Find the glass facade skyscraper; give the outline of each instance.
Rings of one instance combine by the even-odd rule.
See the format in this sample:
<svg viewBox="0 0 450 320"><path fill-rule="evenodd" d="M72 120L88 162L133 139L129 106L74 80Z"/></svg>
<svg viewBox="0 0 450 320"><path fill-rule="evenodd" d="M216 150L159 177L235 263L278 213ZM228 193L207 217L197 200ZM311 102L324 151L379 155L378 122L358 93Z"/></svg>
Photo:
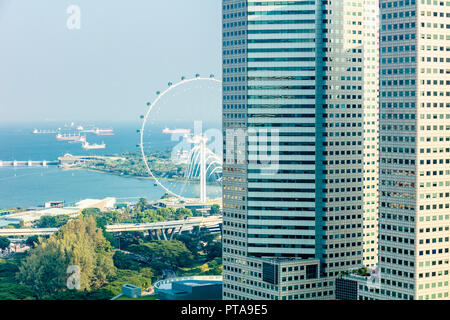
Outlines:
<svg viewBox="0 0 450 320"><path fill-rule="evenodd" d="M223 199L224 222L223 229L223 253L224 299L334 299L334 280L341 272L377 264L378 146L378 1L256 1L223 0L223 120L224 142Z"/></svg>

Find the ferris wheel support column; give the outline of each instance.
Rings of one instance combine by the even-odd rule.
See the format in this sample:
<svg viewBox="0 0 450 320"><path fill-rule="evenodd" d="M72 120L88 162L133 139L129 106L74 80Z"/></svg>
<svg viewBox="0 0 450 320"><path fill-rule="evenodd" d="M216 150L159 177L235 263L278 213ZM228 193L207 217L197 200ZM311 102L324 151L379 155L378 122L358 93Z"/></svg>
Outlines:
<svg viewBox="0 0 450 320"><path fill-rule="evenodd" d="M202 137L200 144L200 195L200 199L201 203L206 202L206 165L205 161L206 155L205 156L206 150L206 139Z"/></svg>

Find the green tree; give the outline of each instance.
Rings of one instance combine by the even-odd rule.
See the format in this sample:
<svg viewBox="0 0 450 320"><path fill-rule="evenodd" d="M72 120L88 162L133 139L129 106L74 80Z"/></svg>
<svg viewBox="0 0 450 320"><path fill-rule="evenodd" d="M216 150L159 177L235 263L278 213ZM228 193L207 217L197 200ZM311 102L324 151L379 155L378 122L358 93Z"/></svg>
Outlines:
<svg viewBox="0 0 450 320"><path fill-rule="evenodd" d="M43 241L35 248L31 250L29 255L25 258L19 267L19 271L17 277L20 282L31 287L36 296L40 298L57 293L66 287L68 266L72 265L79 266L81 273L81 290L88 291L99 288L107 282L108 278L112 277L115 273L115 269L112 258L113 252L110 244L104 237L101 230L96 226L96 220L92 217L86 217L70 221L47 240Z"/></svg>
<svg viewBox="0 0 450 320"><path fill-rule="evenodd" d="M157 260L166 264L170 266L177 267L184 267L192 265L194 258L191 252L188 250L183 242L176 240L170 241L155 241L150 243L146 243L139 245L130 245L129 250L135 253L148 258L151 262Z"/></svg>
<svg viewBox="0 0 450 320"><path fill-rule="evenodd" d="M61 215L59 216L45 216L41 217L37 225L38 225L39 228L58 228L64 225L69 221L70 217L66 215Z"/></svg>
<svg viewBox="0 0 450 320"><path fill-rule="evenodd" d="M4 250L4 249L8 248L10 244L10 240L8 238L4 237L1 237L0 235L0 249Z"/></svg>
<svg viewBox="0 0 450 320"><path fill-rule="evenodd" d="M148 203L147 199L143 198L142 198L135 204L134 209L137 212L141 212L146 210L147 208L148 210Z"/></svg>
<svg viewBox="0 0 450 320"><path fill-rule="evenodd" d="M220 242L216 241L211 241L206 245L204 249L207 255L207 259L210 260L212 260L216 258L220 258L222 255L222 246Z"/></svg>
<svg viewBox="0 0 450 320"><path fill-rule="evenodd" d="M60 246L54 242L44 242L33 250L33 251L22 263L19 267L19 272L17 273L17 277L21 284L24 284L30 287L37 298L41 299L58 291L63 289L65 287L67 278L66 273L67 267L69 264L68 256Z"/></svg>
<svg viewBox="0 0 450 320"><path fill-rule="evenodd" d="M220 213L220 206L215 204L213 205L212 205L210 209L210 213L211 215L215 215Z"/></svg>
<svg viewBox="0 0 450 320"><path fill-rule="evenodd" d="M31 236L27 238L25 244L30 247L32 248L36 247L39 243L40 241L40 237L36 235L35 236Z"/></svg>
<svg viewBox="0 0 450 320"><path fill-rule="evenodd" d="M18 284L14 282L13 282L4 281L0 282L0 300L32 300L34 299L32 290L28 287L23 285Z"/></svg>
<svg viewBox="0 0 450 320"><path fill-rule="evenodd" d="M131 270L118 270L115 277L106 285L98 291L98 293L110 297L109 299L121 293L123 284L130 284L144 289L148 288L151 284L151 280L153 276L153 272L148 268L144 268L139 271Z"/></svg>
<svg viewBox="0 0 450 320"><path fill-rule="evenodd" d="M101 213L100 209L96 208L88 208L83 210L82 211L82 215L85 216L97 216L101 215Z"/></svg>
<svg viewBox="0 0 450 320"><path fill-rule="evenodd" d="M200 248L200 244L198 239L199 238L191 234L180 234L176 236L176 240L178 240L184 243L187 248L194 256L194 257L198 257L199 252Z"/></svg>
<svg viewBox="0 0 450 320"><path fill-rule="evenodd" d="M139 263L138 263L131 258L130 255L119 251L115 251L113 258L114 264L118 269L122 269L139 270L140 268Z"/></svg>
<svg viewBox="0 0 450 320"><path fill-rule="evenodd" d="M190 209L182 208L177 208L175 212L175 220L179 220L183 219L187 217L192 217L193 215L191 210Z"/></svg>

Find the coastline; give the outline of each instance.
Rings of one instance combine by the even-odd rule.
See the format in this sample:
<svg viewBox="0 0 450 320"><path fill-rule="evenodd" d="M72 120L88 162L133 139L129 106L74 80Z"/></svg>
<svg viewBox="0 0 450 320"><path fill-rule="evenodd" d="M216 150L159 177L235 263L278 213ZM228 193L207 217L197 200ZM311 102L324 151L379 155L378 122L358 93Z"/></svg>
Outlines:
<svg viewBox="0 0 450 320"><path fill-rule="evenodd" d="M100 173L117 176L120 177L129 178L133 178L141 180L151 180L155 181L156 179L150 176L148 177L139 176L135 175L119 174L115 172L107 171L97 169L78 167L76 168L68 168L70 169L60 168L60 169L64 171L78 170L96 172L96 173ZM172 182L186 182L185 180L169 178L161 178L157 179L160 180ZM197 181L191 181L188 183L196 184L200 183Z"/></svg>

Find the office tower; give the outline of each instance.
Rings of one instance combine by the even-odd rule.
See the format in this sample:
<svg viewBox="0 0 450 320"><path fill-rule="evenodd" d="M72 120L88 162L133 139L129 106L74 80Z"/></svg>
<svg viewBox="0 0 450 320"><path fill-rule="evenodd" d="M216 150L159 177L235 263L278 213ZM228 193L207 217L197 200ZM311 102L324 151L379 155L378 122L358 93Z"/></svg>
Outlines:
<svg viewBox="0 0 450 320"><path fill-rule="evenodd" d="M377 264L378 136L378 1L299 0L260 1L223 0L223 121L224 143L223 196L223 251L224 299L331 299L335 297L334 280L340 273Z"/></svg>
<svg viewBox="0 0 450 320"><path fill-rule="evenodd" d="M450 165L450 2L430 0L381 0L380 53L381 62L380 75L380 183L380 227L379 266L381 285L378 295L364 293L369 297L385 299L449 299L449 281Z"/></svg>

